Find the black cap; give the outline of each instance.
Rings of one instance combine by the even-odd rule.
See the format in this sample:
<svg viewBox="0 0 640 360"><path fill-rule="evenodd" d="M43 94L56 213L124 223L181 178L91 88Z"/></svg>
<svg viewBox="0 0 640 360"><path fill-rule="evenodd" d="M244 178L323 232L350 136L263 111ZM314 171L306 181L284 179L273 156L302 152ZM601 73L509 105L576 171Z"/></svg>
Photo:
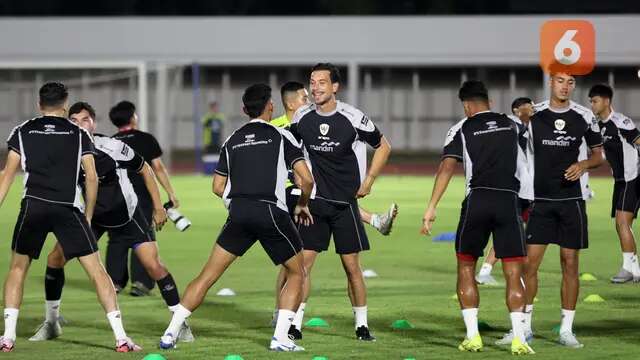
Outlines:
<svg viewBox="0 0 640 360"><path fill-rule="evenodd" d="M488 92L485 86L481 81L474 80L470 80L464 82L459 90L458 96L461 101L478 100L483 100L488 101Z"/></svg>

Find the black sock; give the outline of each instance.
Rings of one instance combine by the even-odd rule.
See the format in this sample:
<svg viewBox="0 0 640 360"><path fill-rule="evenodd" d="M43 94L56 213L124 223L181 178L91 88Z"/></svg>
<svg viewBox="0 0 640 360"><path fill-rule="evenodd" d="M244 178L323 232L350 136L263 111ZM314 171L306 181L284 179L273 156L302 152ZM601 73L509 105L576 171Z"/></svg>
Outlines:
<svg viewBox="0 0 640 360"><path fill-rule="evenodd" d="M47 267L45 274L45 295L47 301L53 301L60 300L65 281L65 277L64 268L55 268Z"/></svg>
<svg viewBox="0 0 640 360"><path fill-rule="evenodd" d="M176 284L171 274L168 274L167 276L157 281L158 287L160 290L162 296L168 306L173 306L178 305L180 301L178 289Z"/></svg>

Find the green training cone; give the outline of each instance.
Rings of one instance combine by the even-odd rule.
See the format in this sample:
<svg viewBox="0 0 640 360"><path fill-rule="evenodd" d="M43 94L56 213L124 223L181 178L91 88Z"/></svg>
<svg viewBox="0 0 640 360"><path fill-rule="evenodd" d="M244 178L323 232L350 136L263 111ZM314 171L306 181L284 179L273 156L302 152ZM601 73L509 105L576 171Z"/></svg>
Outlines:
<svg viewBox="0 0 640 360"><path fill-rule="evenodd" d="M403 360L416 360L416 358L406 358Z"/></svg>
<svg viewBox="0 0 640 360"><path fill-rule="evenodd" d="M595 294L590 294L592 295L588 295L584 300L584 302L591 303L598 303L605 302L605 299L600 296L601 295Z"/></svg>
<svg viewBox="0 0 640 360"><path fill-rule="evenodd" d="M404 319L399 319L401 320L395 320L391 325L393 329L399 329L404 330L409 329L413 329L414 327L409 321Z"/></svg>
<svg viewBox="0 0 640 360"><path fill-rule="evenodd" d="M596 281L597 279L593 274L589 273L582 273L579 278L582 281Z"/></svg>
<svg viewBox="0 0 640 360"><path fill-rule="evenodd" d="M539 300L537 297L534 297L534 303L537 303Z"/></svg>
<svg viewBox="0 0 640 360"><path fill-rule="evenodd" d="M552 328L552 332L556 334L559 334L560 328L560 324L557 325Z"/></svg>
<svg viewBox="0 0 640 360"><path fill-rule="evenodd" d="M225 356L224 360L245 360L242 357L242 356L235 354L230 354L226 356Z"/></svg>
<svg viewBox="0 0 640 360"><path fill-rule="evenodd" d="M311 359L314 360L328 360L328 358L323 356L315 356Z"/></svg>
<svg viewBox="0 0 640 360"><path fill-rule="evenodd" d="M307 321L304 325L308 327L329 327L329 324L324 320L320 318L311 318L311 319Z"/></svg>
<svg viewBox="0 0 640 360"><path fill-rule="evenodd" d="M483 331L489 331L493 330L493 327L488 324L487 322L483 321L478 321L478 330Z"/></svg>
<svg viewBox="0 0 640 360"><path fill-rule="evenodd" d="M151 354L147 354L143 359L144 360L166 360L166 358L160 354L156 353L149 353Z"/></svg>
<svg viewBox="0 0 640 360"><path fill-rule="evenodd" d="M458 300L458 298L457 294L453 294L450 298L452 300Z"/></svg>

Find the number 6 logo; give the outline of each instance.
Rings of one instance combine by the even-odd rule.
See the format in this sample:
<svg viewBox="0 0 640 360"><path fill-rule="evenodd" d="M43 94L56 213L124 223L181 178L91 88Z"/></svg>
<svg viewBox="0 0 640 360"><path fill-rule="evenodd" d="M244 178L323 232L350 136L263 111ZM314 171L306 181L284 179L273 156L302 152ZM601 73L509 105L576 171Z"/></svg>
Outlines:
<svg viewBox="0 0 640 360"><path fill-rule="evenodd" d="M593 26L590 22L582 20L552 20L544 23L541 30L540 45L540 65L543 71L547 73L554 73L561 72L576 75L585 75L590 73L593 69L595 65L595 34Z"/></svg>

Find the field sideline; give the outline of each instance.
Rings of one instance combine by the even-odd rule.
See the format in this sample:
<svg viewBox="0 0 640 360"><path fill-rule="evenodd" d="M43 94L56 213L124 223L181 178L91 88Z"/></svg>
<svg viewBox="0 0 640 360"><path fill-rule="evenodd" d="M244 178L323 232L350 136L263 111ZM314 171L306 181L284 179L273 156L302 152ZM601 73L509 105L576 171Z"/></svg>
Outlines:
<svg viewBox="0 0 640 360"><path fill-rule="evenodd" d="M511 356L507 349L492 345L510 326L504 302L504 288L481 288L480 318L496 330L483 332L485 351L479 354L460 354L456 348L464 335L464 327L456 300L450 299L455 293L455 259L451 243L435 243L418 235L421 218L433 181L432 177L386 176L378 180L370 197L361 203L367 208L376 211L386 210L392 200L400 205L400 214L391 237L384 237L367 227L373 250L363 256L363 267L375 270L381 276L367 280L369 291L369 325L379 340L375 343L361 343L354 340L353 318L346 293L346 282L337 256L331 250L319 257L313 275L313 292L306 313L306 319L319 316L329 322L330 328L307 329L300 344L308 350L303 353L289 354L271 353L266 350L273 330L269 327L273 306L273 290L276 270L258 244L236 263L211 290L207 299L190 320L196 339L193 344L179 344L178 349L163 353L167 359L223 359L226 354L239 354L245 359L311 359L315 356L324 356L330 359L421 359L454 357L480 359ZM564 349L554 344L555 335L551 330L560 320L559 289L560 278L558 248L550 247L542 267L540 288L533 318L536 340L532 343L537 359L554 359L573 356L583 359L629 358L640 353L640 285L610 285L607 279L618 271L622 259L612 221L609 217L612 183L608 178L591 179L597 197L588 204L590 245L581 258L581 271L593 273L599 281L583 282L575 322L575 332L586 348L579 350ZM156 344L171 317L156 289L151 297L133 298L126 294L120 295L119 300L128 334L145 349L142 354L116 354L113 350L113 336L91 286L77 262L68 264L61 310L68 322L60 339L44 343L31 343L27 341L43 318L44 302L43 278L47 253L54 241L48 241L41 258L33 263L25 290L25 299L20 313L16 350L4 357L18 359L141 359L145 353L159 352ZM162 256L181 289L201 270L226 214L221 202L211 194L210 178L202 176L177 176L173 182L183 206L181 210L194 224L186 233L178 233L170 222L158 237ZM18 211L21 183L17 181L0 212L1 218L0 268L3 279L7 272L11 237ZM455 231L464 190L463 178L456 177L439 209L434 232ZM416 328L404 331L392 330L390 324L397 319L408 319ZM588 294L598 294L607 300L602 304L589 304L582 301ZM214 294L222 287L233 288L238 296L227 298L218 297ZM101 249L105 248L106 238L102 238ZM501 275L499 265L493 275Z"/></svg>

